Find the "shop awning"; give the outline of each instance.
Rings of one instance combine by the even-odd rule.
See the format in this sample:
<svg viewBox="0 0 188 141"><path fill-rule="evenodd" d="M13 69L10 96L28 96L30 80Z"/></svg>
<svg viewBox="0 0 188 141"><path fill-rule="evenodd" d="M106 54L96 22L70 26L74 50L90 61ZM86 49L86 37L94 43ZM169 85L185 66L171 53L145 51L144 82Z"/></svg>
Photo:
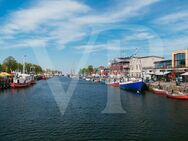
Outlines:
<svg viewBox="0 0 188 141"><path fill-rule="evenodd" d="M0 75L1 77L12 76L13 76L13 75L6 72L1 72Z"/></svg>
<svg viewBox="0 0 188 141"><path fill-rule="evenodd" d="M154 74L158 76L163 76L169 74L171 72L158 72Z"/></svg>
<svg viewBox="0 0 188 141"><path fill-rule="evenodd" d="M180 74L183 76L188 76L188 72L184 72L186 73Z"/></svg>

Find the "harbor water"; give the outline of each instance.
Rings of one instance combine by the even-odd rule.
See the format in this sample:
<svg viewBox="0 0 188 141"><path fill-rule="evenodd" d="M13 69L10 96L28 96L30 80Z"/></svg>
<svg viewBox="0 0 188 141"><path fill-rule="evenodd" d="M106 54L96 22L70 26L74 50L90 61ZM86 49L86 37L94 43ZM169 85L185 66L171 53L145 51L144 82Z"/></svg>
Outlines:
<svg viewBox="0 0 188 141"><path fill-rule="evenodd" d="M0 90L0 141L38 141L45 140L43 141L74 140L102 140L100 141L108 140L154 140L175 141L179 140L183 141L188 139L188 101L175 100L166 98L166 97L155 95L150 92L147 92L142 95L125 91L118 88L111 87L106 85L83 80L79 80L76 85L76 80L64 77L59 77L46 80L40 80L37 84L27 88L21 89L10 89ZM109 88L113 92L111 96L116 95L120 92L120 97L122 108L127 113L104 113L103 111L105 108L108 101L108 92ZM62 91L60 88L59 91L57 85L61 85L67 92L69 85L75 84L75 89L70 97L70 100L66 109L63 114L57 103L62 100L62 102L67 102L66 99L62 99L57 97ZM52 90L54 86L55 91Z"/></svg>

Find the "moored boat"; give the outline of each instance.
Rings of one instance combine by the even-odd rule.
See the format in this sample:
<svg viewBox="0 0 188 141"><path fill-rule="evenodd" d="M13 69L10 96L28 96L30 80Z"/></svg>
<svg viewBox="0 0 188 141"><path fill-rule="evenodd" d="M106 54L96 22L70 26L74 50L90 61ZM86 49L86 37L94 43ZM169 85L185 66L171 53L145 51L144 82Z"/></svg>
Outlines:
<svg viewBox="0 0 188 141"><path fill-rule="evenodd" d="M31 83L32 84L36 84L36 80L32 80Z"/></svg>
<svg viewBox="0 0 188 141"><path fill-rule="evenodd" d="M88 81L92 80L89 78L84 79L87 81Z"/></svg>
<svg viewBox="0 0 188 141"><path fill-rule="evenodd" d="M31 75L32 79L31 82L32 86L34 84L36 84L36 77L33 75Z"/></svg>
<svg viewBox="0 0 188 141"><path fill-rule="evenodd" d="M168 98L177 99L184 100L188 100L188 94L183 93L179 92L180 93L175 94L177 93L171 93L173 94L168 93L167 96Z"/></svg>
<svg viewBox="0 0 188 141"><path fill-rule="evenodd" d="M94 80L95 83L99 83L101 81L97 79Z"/></svg>
<svg viewBox="0 0 188 141"><path fill-rule="evenodd" d="M152 90L154 94L161 95L162 96L166 96L168 92L165 90L160 89L156 88L153 88Z"/></svg>
<svg viewBox="0 0 188 141"><path fill-rule="evenodd" d="M48 79L47 76L43 75L42 78L42 80L47 80Z"/></svg>
<svg viewBox="0 0 188 141"><path fill-rule="evenodd" d="M103 79L99 81L101 82L99 83L105 84L105 80Z"/></svg>
<svg viewBox="0 0 188 141"><path fill-rule="evenodd" d="M146 91L146 84L142 81L127 81L129 82L124 82L119 84L119 87L122 89L130 91L134 91L138 93L140 93L144 91L145 89Z"/></svg>
<svg viewBox="0 0 188 141"><path fill-rule="evenodd" d="M119 82L111 82L110 85L114 87L119 87Z"/></svg>
<svg viewBox="0 0 188 141"><path fill-rule="evenodd" d="M31 83L27 82L29 83L12 83L10 84L11 88L18 88L27 87L31 85Z"/></svg>
<svg viewBox="0 0 188 141"><path fill-rule="evenodd" d="M11 88L16 88L27 87L31 85L32 80L32 76L31 75L18 73L18 74L15 75L13 79L13 82L10 83Z"/></svg>

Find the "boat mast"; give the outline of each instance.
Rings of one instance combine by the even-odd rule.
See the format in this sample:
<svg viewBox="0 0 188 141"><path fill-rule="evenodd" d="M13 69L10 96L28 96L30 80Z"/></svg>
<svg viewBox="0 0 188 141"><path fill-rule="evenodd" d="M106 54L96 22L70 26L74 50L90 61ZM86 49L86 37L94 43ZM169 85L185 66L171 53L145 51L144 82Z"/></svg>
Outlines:
<svg viewBox="0 0 188 141"><path fill-rule="evenodd" d="M26 55L24 55L23 64L23 74L25 74L25 63Z"/></svg>

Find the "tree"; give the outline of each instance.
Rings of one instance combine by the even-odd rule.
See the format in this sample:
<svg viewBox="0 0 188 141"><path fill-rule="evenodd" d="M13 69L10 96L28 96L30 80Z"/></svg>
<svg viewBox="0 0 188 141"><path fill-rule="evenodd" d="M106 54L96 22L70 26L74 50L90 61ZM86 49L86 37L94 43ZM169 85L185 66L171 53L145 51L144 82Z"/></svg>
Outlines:
<svg viewBox="0 0 188 141"><path fill-rule="evenodd" d="M3 64L2 65L2 71L5 72L7 71L7 66Z"/></svg>
<svg viewBox="0 0 188 141"><path fill-rule="evenodd" d="M23 65L21 63L17 63L17 70L18 72L22 72L23 68Z"/></svg>
<svg viewBox="0 0 188 141"><path fill-rule="evenodd" d="M43 71L41 66L34 64L33 67L35 71L36 74L42 73Z"/></svg>
<svg viewBox="0 0 188 141"><path fill-rule="evenodd" d="M33 64L29 63L25 63L25 71L28 73L32 72L33 70L34 72L33 68Z"/></svg>
<svg viewBox="0 0 188 141"><path fill-rule="evenodd" d="M6 71L9 72L13 71L17 69L17 61L15 60L16 59L11 56L10 56L8 57L3 61L3 65L7 66L6 67Z"/></svg>
<svg viewBox="0 0 188 141"><path fill-rule="evenodd" d="M2 72L2 65L0 63L0 72Z"/></svg>
<svg viewBox="0 0 188 141"><path fill-rule="evenodd" d="M94 71L94 69L92 65L89 65L89 66L85 68L81 68L79 72L80 74L85 76L86 75L91 75Z"/></svg>
<svg viewBox="0 0 188 141"><path fill-rule="evenodd" d="M87 69L85 68L81 68L83 69L80 69L79 73L84 76L87 74Z"/></svg>
<svg viewBox="0 0 188 141"><path fill-rule="evenodd" d="M91 65L89 65L87 69L88 73L91 74L94 70L93 66Z"/></svg>

